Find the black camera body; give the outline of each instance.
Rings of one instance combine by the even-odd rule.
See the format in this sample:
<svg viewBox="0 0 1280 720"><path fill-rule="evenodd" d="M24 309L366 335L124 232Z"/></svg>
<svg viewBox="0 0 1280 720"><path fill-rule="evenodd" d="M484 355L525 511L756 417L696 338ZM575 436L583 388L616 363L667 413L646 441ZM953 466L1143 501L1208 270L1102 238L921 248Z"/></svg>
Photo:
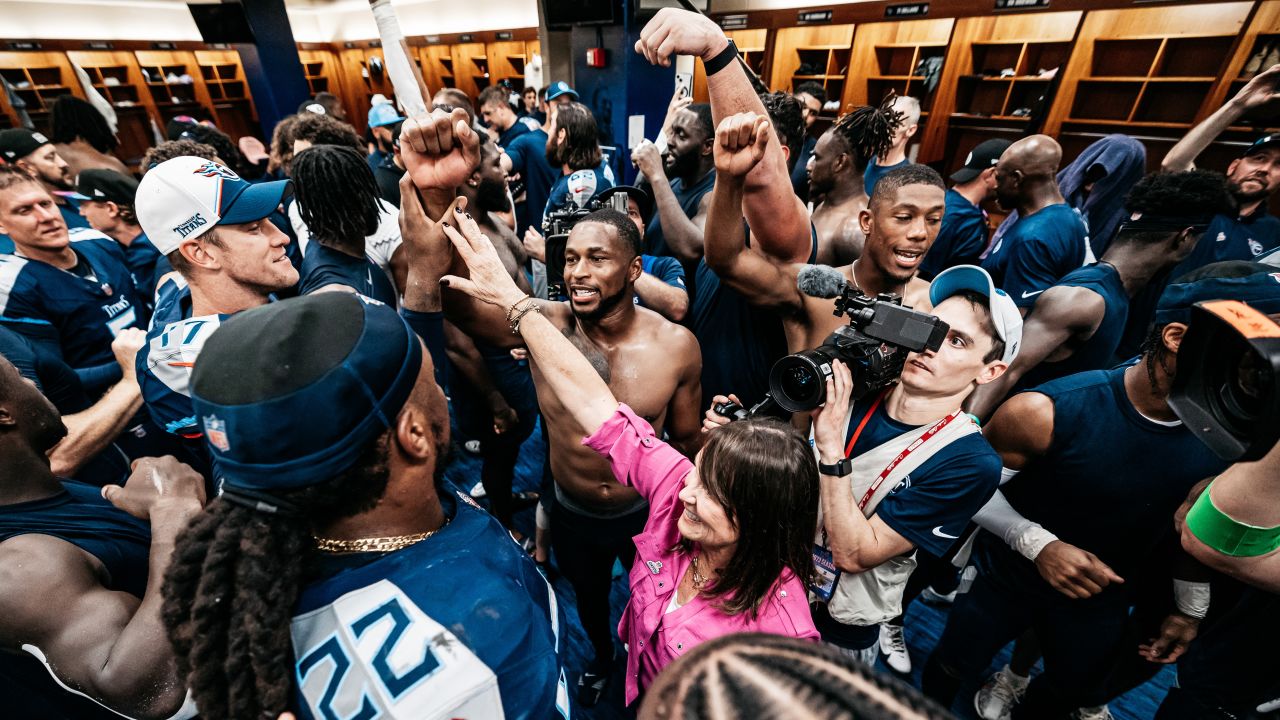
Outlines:
<svg viewBox="0 0 1280 720"><path fill-rule="evenodd" d="M627 215L627 194L619 192L602 201L594 197L580 207L572 202L566 207L547 214L543 221L542 229L545 240L545 262L547 273L548 299L554 301L568 300L564 282L565 254L568 236L573 227L584 218L600 209L612 208Z"/></svg>
<svg viewBox="0 0 1280 720"><path fill-rule="evenodd" d="M1169 399L1170 405L1192 433L1223 459L1233 461L1256 461L1271 450L1280 438L1280 325L1256 309L1238 301L1219 300L1195 304L1192 317L1178 350L1178 364Z"/></svg>
<svg viewBox="0 0 1280 720"><path fill-rule="evenodd" d="M826 380L832 376L832 361L841 360L852 372L854 386L852 396L854 400L892 384L901 374L908 353L939 349L949 330L949 325L937 317L903 306L901 296L889 293L874 298L864 295L846 282L835 302L835 316L848 315L850 324L837 329L819 347L784 357L772 367L769 379L770 395L776 404L790 413L812 410L826 401Z"/></svg>

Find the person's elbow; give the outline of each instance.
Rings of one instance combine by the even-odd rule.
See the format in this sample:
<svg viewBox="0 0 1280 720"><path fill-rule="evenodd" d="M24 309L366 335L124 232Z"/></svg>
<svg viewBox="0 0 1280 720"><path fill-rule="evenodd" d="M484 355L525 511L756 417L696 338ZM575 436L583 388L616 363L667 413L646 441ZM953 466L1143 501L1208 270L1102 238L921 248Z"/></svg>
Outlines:
<svg viewBox="0 0 1280 720"><path fill-rule="evenodd" d="M863 553L856 551L833 551L833 561L838 570L844 573L861 573L872 569L881 563L868 562L868 558L863 557Z"/></svg>
<svg viewBox="0 0 1280 720"><path fill-rule="evenodd" d="M71 478L79 470L84 460L78 453L66 449L62 449L62 445L66 444L66 439L59 446L54 448L49 454L50 467L53 475L59 477Z"/></svg>
<svg viewBox="0 0 1280 720"><path fill-rule="evenodd" d="M141 682L122 676L136 674L137 667L120 668L119 674L109 667L105 668L95 684L99 690L92 696L114 710L137 720L162 720L173 717L183 706L187 693L185 685L179 681L175 663L170 657L159 661L167 664L165 676Z"/></svg>
<svg viewBox="0 0 1280 720"><path fill-rule="evenodd" d="M666 315L669 320L675 323L682 323L687 315L689 306L689 301L687 293L677 293L668 305Z"/></svg>

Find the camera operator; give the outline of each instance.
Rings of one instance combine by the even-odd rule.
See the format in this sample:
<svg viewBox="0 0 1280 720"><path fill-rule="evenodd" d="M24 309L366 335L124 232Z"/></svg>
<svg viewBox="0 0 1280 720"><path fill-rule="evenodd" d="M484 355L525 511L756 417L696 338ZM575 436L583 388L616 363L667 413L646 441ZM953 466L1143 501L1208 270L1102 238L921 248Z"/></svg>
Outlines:
<svg viewBox="0 0 1280 720"><path fill-rule="evenodd" d="M900 614L904 586L915 565L914 552L918 547L934 556L944 555L999 484L1000 459L959 406L975 387L999 377L1016 355L1021 333L1021 318L1010 298L994 287L985 272L974 266L958 266L938 276L931 289L933 313L950 327L939 350L909 354L897 386L850 401L854 381L847 365L837 360L827 385L825 406L814 412L814 439L821 476L820 530L814 550L815 562L824 578L812 590L821 601L813 606L814 620L824 639L871 664L878 650L879 624Z"/></svg>
<svg viewBox="0 0 1280 720"><path fill-rule="evenodd" d="M1192 306L1198 302L1227 297L1280 305L1280 283L1264 272L1241 276L1240 263L1218 263L1179 280L1164 291L1141 360L1128 366L1067 376L1010 398L994 415L985 434L1003 458L1007 485L975 519L991 533L979 533L972 552L977 575L969 591L959 596L922 681L926 692L944 704L1009 641L1031 627L1042 645L1046 671L1031 681L1024 698L1013 710L1013 718L1060 718L1085 708L1085 717L1105 717L1106 682L1115 658L1129 653L1123 635L1137 591L1145 582L1170 583L1161 547L1172 531L1170 518L1192 486L1226 466L1175 415L1168 400ZM1151 662L1171 662L1182 652L1208 607L1207 587L1174 580L1174 607L1149 646L1167 648L1164 655L1148 655Z"/></svg>
<svg viewBox="0 0 1280 720"><path fill-rule="evenodd" d="M608 209L595 212L574 224L567 241L564 281L570 297L568 302L536 302L535 306L591 360L614 394L654 426L657 433L667 430L673 443L692 456L699 442L700 354L692 333L633 303L634 283L641 273L640 238L634 223L624 214ZM551 508L552 543L561 571L575 589L581 620L595 652L579 684L579 702L591 707L603 696L613 665L613 644L608 597L615 560L629 567L636 551L631 538L642 530L649 511L642 496L615 480L607 461L580 443L586 433L565 404L572 399L542 392L545 381L534 362L531 367L550 444L548 461L555 484L555 501ZM411 176L425 192L429 214L441 214L476 162L477 136L457 110L451 116L437 110L430 116L408 120L402 135L402 150ZM465 306L472 313L464 327L453 304L461 293L448 288L444 293L444 315L478 340L500 337L518 341L504 308L472 302ZM465 267L455 255L452 275L465 278Z"/></svg>

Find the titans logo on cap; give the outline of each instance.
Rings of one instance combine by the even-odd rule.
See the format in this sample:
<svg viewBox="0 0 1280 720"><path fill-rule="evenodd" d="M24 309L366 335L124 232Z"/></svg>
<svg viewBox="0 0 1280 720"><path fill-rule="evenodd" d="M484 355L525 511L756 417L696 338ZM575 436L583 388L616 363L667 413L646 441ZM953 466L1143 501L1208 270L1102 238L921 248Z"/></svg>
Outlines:
<svg viewBox="0 0 1280 720"><path fill-rule="evenodd" d="M228 168L217 163L211 161L203 163L192 173L206 177L220 177L229 180L240 180L240 177L234 172Z"/></svg>

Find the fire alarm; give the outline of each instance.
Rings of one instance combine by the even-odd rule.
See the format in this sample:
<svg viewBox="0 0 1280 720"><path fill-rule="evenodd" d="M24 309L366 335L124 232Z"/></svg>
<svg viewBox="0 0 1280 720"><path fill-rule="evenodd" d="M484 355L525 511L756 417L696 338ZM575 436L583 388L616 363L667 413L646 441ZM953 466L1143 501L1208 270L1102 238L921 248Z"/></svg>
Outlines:
<svg viewBox="0 0 1280 720"><path fill-rule="evenodd" d="M599 68L605 67L607 62L607 51L603 48L589 48L587 51L587 63L588 67Z"/></svg>

